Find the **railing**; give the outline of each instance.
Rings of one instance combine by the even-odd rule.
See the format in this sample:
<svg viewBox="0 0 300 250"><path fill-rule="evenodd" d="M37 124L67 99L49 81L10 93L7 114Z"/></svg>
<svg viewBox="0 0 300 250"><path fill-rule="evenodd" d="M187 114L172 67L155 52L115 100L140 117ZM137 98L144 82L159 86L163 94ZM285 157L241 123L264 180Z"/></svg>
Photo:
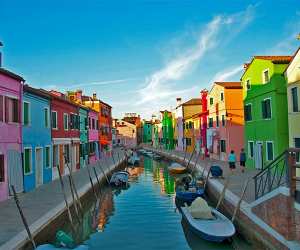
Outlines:
<svg viewBox="0 0 300 250"><path fill-rule="evenodd" d="M263 196L277 188L284 185L288 187L293 187L294 190L290 189L292 196L295 196L296 190L296 181L298 180L296 177L296 168L300 166L296 164L296 159L300 151L300 149L294 148L289 148L283 152L272 161L266 167L253 177L255 186L255 200Z"/></svg>

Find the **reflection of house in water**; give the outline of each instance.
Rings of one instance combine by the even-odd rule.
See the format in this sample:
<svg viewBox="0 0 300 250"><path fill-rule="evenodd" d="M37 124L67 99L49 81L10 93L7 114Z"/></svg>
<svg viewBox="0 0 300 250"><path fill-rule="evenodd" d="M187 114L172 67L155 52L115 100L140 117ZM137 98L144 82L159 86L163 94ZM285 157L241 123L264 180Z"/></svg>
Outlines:
<svg viewBox="0 0 300 250"><path fill-rule="evenodd" d="M109 189L104 192L103 193L99 202L100 205L98 215L98 228L97 226L98 231L103 231L106 223L107 223L108 219L109 216L112 215L114 208L113 199L113 195L112 190Z"/></svg>
<svg viewBox="0 0 300 250"><path fill-rule="evenodd" d="M140 167L135 167L133 168L127 168L127 170L129 173L129 180L131 180L135 179L139 176L144 172L144 168Z"/></svg>

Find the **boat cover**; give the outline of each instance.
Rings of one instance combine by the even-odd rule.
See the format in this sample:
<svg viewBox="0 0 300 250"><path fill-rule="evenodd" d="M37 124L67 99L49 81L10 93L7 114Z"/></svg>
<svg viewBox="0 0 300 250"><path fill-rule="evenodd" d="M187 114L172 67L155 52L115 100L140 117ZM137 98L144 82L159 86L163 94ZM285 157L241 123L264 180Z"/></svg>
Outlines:
<svg viewBox="0 0 300 250"><path fill-rule="evenodd" d="M203 198L199 197L198 196L192 203L190 207L188 207L188 209L193 218L198 219L213 219L213 216L211 212L211 208L209 207L207 203Z"/></svg>

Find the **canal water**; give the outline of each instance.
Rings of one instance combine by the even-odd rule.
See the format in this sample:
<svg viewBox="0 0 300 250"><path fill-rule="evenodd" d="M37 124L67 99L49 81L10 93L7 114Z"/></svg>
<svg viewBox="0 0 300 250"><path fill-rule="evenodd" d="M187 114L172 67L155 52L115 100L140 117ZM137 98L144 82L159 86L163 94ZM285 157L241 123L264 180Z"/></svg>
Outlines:
<svg viewBox="0 0 300 250"><path fill-rule="evenodd" d="M234 238L233 243L215 244L202 240L191 232L185 222L181 220L181 215L175 208L175 181L173 176L169 175L167 168L170 163L163 161L157 161L145 156L143 161L143 165L129 170L130 174L130 187L125 190L115 190L108 187L101 189L101 200L96 204L90 204L85 212L83 224L81 226L80 237L91 250L106 249L114 250L115 249L129 250L176 249L251 249L249 245L238 237Z"/></svg>

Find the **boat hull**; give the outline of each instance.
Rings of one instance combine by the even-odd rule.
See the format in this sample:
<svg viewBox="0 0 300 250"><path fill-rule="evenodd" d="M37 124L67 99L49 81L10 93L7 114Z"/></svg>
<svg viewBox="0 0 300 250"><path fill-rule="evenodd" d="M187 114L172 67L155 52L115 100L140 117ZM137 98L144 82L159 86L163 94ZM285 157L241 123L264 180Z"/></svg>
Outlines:
<svg viewBox="0 0 300 250"><path fill-rule="evenodd" d="M203 197L204 195L204 189L200 188L199 190L198 188L196 192L182 191L176 191L176 199L184 203L188 203L189 204L193 202L197 197Z"/></svg>

